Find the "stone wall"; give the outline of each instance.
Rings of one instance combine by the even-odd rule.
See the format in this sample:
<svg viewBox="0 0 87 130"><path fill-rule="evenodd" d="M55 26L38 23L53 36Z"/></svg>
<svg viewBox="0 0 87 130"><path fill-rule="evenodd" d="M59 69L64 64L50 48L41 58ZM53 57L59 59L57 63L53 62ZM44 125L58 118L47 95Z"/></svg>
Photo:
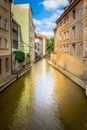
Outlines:
<svg viewBox="0 0 87 130"><path fill-rule="evenodd" d="M87 62L86 53L87 47L86 49L87 41L87 1L80 0L79 3L74 6L73 7L74 3L72 6L71 10L67 11L67 13L57 24L57 26L54 32L55 34L55 50L56 54L51 54L51 61L52 61L57 65L61 67L65 70L76 76L81 79L87 82ZM73 18L73 10L75 10L75 18ZM74 28L76 29L73 29Z"/></svg>

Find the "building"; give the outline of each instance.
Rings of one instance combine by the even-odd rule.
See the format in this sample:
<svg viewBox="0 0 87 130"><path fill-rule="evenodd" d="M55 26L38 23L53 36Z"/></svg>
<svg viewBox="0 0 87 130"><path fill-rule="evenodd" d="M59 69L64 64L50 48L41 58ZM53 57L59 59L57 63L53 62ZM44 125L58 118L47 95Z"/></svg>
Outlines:
<svg viewBox="0 0 87 130"><path fill-rule="evenodd" d="M20 46L21 38L21 28L19 24L13 19L12 20L12 52L15 51L20 50Z"/></svg>
<svg viewBox="0 0 87 130"><path fill-rule="evenodd" d="M9 77L11 74L11 4L12 0L0 0L0 80L4 80L2 79Z"/></svg>
<svg viewBox="0 0 87 130"><path fill-rule="evenodd" d="M35 49L36 57L37 55L42 58L46 56L46 41L47 37L41 34L37 34L36 38L35 39Z"/></svg>
<svg viewBox="0 0 87 130"><path fill-rule="evenodd" d="M19 51L20 50L21 40L21 28L19 24L12 18L12 74L13 73L17 71L19 66L17 65L19 65L17 61L15 59L15 54L13 52L15 51Z"/></svg>
<svg viewBox="0 0 87 130"><path fill-rule="evenodd" d="M69 5L65 7L65 9L63 13L56 21L56 27L54 30L55 43L55 47L54 51L55 53L51 55L51 61L53 61L57 66L62 68L62 72L64 73L64 69L66 71L65 73L69 78L71 74L73 78L74 77L76 83L76 77L79 79L84 81L87 82L87 0L70 0L70 1ZM81 85L80 83L79 81L79 85ZM68 71L68 75L67 73Z"/></svg>
<svg viewBox="0 0 87 130"><path fill-rule="evenodd" d="M35 60L35 49L34 51L35 47L35 27L33 23L32 14L33 14L32 9L28 10L30 11L29 15L30 13L29 17L30 21L29 27L30 33L29 43L30 49L29 50L30 54L30 58L32 62L32 64Z"/></svg>
<svg viewBox="0 0 87 130"><path fill-rule="evenodd" d="M32 53L35 52L33 50L34 46L33 48L34 44L34 27L32 17L32 11L29 4L19 4L17 5L13 5L12 10L14 20L19 24L20 24L21 28L21 36L20 51L21 49L24 53L25 51L25 54L29 53L30 50ZM34 55L33 53L32 56L33 61L34 59ZM32 46L32 49L29 48Z"/></svg>

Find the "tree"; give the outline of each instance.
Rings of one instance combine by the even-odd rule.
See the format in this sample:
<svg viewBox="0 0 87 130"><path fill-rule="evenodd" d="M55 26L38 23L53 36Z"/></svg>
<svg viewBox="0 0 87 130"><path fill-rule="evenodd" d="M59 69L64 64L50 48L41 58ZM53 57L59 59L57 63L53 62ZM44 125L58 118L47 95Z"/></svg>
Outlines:
<svg viewBox="0 0 87 130"><path fill-rule="evenodd" d="M25 53L21 51L14 51L13 54L15 54L15 60L17 60L19 62L23 62L25 59Z"/></svg>
<svg viewBox="0 0 87 130"><path fill-rule="evenodd" d="M50 54L53 50L54 52L54 38L49 38L51 39L47 39L46 42L47 42L46 47L46 51Z"/></svg>

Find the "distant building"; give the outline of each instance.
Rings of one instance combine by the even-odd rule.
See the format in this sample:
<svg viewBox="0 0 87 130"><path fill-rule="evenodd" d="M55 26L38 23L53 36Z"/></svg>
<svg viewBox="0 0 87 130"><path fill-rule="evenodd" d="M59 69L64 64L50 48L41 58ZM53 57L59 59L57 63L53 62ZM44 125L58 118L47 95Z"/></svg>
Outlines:
<svg viewBox="0 0 87 130"><path fill-rule="evenodd" d="M11 4L12 0L0 0L0 80L4 79L5 78L6 78L11 75L11 23L10 25L11 21Z"/></svg>
<svg viewBox="0 0 87 130"><path fill-rule="evenodd" d="M37 34L36 38L35 39L35 49L36 57L37 55L42 58L46 56L46 41L47 37L41 34Z"/></svg>
<svg viewBox="0 0 87 130"><path fill-rule="evenodd" d="M26 54L29 53L30 50L32 52L32 54L29 55L32 55L32 59L34 60L34 53L33 55L34 51L32 51L34 50L29 48L32 46L32 48L35 48L33 47L34 45L34 27L32 17L32 11L29 4L21 4L17 5L13 5L12 9L13 15L14 20L17 21L18 25L19 23L21 27L21 38L20 49L26 53Z"/></svg>
<svg viewBox="0 0 87 130"><path fill-rule="evenodd" d="M70 1L69 5L65 7L64 13L57 19L56 24L56 28L54 29L55 43L55 54L53 54L51 55L51 59L56 65L61 67L68 72L74 76L75 76L82 80L87 82L87 0L70 0Z"/></svg>

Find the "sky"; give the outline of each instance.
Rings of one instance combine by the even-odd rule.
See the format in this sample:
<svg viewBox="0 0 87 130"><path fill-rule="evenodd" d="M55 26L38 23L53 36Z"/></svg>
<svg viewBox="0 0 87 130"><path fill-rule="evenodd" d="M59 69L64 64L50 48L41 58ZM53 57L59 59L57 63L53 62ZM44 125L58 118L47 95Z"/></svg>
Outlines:
<svg viewBox="0 0 87 130"><path fill-rule="evenodd" d="M54 36L54 32L53 31L56 26L56 23L55 22L63 12L64 10L64 6L68 5L69 4L69 0L14 0L14 4L24 4L29 3L32 9L33 13L33 19L36 30L35 30L37 34L40 33L43 35L45 35L49 37L53 37Z"/></svg>

